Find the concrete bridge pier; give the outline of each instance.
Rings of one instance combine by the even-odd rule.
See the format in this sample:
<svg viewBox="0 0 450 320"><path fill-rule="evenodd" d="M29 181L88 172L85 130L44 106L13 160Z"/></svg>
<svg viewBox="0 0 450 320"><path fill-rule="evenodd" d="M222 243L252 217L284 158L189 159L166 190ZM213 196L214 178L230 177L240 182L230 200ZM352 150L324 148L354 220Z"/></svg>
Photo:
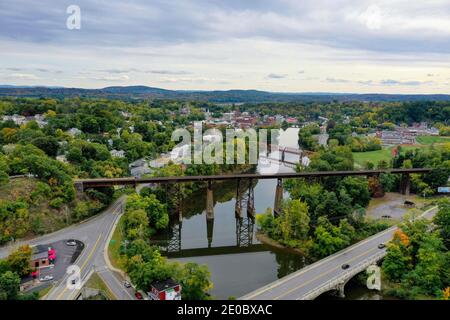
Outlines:
<svg viewBox="0 0 450 320"><path fill-rule="evenodd" d="M338 297L343 298L345 298L345 286L347 282L343 282L339 284L337 288L337 293Z"/></svg>
<svg viewBox="0 0 450 320"><path fill-rule="evenodd" d="M212 182L210 181L208 181L206 205L206 213L207 219L214 219L214 204L213 195Z"/></svg>
<svg viewBox="0 0 450 320"><path fill-rule="evenodd" d="M282 179L280 178L277 179L277 184L275 193L274 210L274 215L277 216L281 213L281 209L283 197L283 190Z"/></svg>

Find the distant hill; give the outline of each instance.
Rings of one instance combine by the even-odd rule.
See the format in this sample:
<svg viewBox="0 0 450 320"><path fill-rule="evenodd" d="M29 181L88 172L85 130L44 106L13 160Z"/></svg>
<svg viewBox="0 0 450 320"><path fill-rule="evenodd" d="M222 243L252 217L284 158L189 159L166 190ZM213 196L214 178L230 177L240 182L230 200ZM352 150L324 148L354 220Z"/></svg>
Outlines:
<svg viewBox="0 0 450 320"><path fill-rule="evenodd" d="M75 97L83 97L138 100L143 99L164 99L205 101L219 103L250 103L273 102L309 102L316 101L323 102L336 100L337 101L421 101L429 100L442 101L450 101L450 95L440 94L425 95L415 94L411 95L389 94L363 94L341 93L283 93L252 90L200 91L176 90L170 90L145 86L113 86L100 89L67 88L61 87L29 86L18 86L0 85L0 96L37 97L52 97L56 98Z"/></svg>

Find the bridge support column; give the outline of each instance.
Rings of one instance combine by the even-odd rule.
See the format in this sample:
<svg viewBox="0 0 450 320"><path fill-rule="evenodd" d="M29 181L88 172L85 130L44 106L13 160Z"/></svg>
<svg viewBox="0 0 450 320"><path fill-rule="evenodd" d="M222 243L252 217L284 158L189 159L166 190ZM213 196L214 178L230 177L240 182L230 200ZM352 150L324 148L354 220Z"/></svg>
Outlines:
<svg viewBox="0 0 450 320"><path fill-rule="evenodd" d="M411 183L410 178L410 174L407 173L402 175L400 186L401 190L400 189L401 194L409 196L410 194L410 189Z"/></svg>
<svg viewBox="0 0 450 320"><path fill-rule="evenodd" d="M345 298L345 286L347 282L346 280L345 282L341 282L340 285L339 283L336 289L337 296L341 298Z"/></svg>
<svg viewBox="0 0 450 320"><path fill-rule="evenodd" d="M274 211L274 215L277 216L281 213L281 208L283 197L283 191L282 180L280 177L277 181L276 191L275 192Z"/></svg>
<svg viewBox="0 0 450 320"><path fill-rule="evenodd" d="M207 219L207 232L208 248L211 248L213 237L214 223L214 219Z"/></svg>
<svg viewBox="0 0 450 320"><path fill-rule="evenodd" d="M284 162L285 161L285 157L286 149L284 148L281 155L281 162Z"/></svg>
<svg viewBox="0 0 450 320"><path fill-rule="evenodd" d="M235 215L236 219L238 219L242 217L242 205L241 186L241 179L238 179L237 182L236 196L235 211Z"/></svg>
<svg viewBox="0 0 450 320"><path fill-rule="evenodd" d="M249 188L248 192L247 207L247 217L252 218L252 220L255 216L254 197L254 189L253 180L250 180Z"/></svg>
<svg viewBox="0 0 450 320"><path fill-rule="evenodd" d="M76 182L74 185L76 190L79 195L83 193L84 191L84 187L82 182Z"/></svg>
<svg viewBox="0 0 450 320"><path fill-rule="evenodd" d="M207 193L206 206L206 213L207 219L214 219L214 202L213 197L212 182L210 181L208 181Z"/></svg>

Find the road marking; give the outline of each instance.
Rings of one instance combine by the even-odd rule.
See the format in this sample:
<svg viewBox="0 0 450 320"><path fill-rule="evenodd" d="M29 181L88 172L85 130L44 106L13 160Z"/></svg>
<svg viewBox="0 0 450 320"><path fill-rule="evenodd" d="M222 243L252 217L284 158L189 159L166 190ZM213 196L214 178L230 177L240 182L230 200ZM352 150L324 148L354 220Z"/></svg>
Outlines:
<svg viewBox="0 0 450 320"><path fill-rule="evenodd" d="M102 237L103 233L101 233L98 238L94 246L90 252L88 256L83 264L80 268L80 275L81 277L81 273L90 259L94 253L99 241L100 241L101 237ZM65 293L67 289L67 285L66 284L63 290L56 298L56 300L59 300L64 293Z"/></svg>

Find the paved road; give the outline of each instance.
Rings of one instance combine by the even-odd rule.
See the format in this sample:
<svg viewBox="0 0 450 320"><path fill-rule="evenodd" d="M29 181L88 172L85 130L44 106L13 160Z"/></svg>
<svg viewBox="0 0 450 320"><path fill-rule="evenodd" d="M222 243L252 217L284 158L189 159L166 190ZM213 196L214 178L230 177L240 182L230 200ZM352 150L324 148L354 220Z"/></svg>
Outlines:
<svg viewBox="0 0 450 320"><path fill-rule="evenodd" d="M351 267L363 262L386 249L378 249L379 243L385 243L391 240L394 233L398 228L392 227L343 250L306 267L296 272L248 294L240 298L243 300L297 300L303 298L313 290L338 277L346 272L351 271ZM432 208L423 213L423 217L429 218L437 212L437 208ZM344 264L349 264L350 268L344 271L341 267Z"/></svg>
<svg viewBox="0 0 450 320"><path fill-rule="evenodd" d="M82 241L86 246L74 264L80 267L82 280L87 280L86 278L91 271L96 271L117 299L126 300L130 300L135 299L133 289L127 289L122 285L123 280L119 274L108 269L104 256L105 250L109 240L109 236L112 231L113 227L120 216L126 198L125 196L120 198L103 213L83 223L69 227L47 235L28 241L19 242L16 245L27 243L31 245L46 244L69 239L76 239ZM70 300L75 298L78 292L77 290L71 290L66 287L68 275L65 275L62 279L57 282L46 298L49 300ZM0 250L0 259L7 256L11 248L3 247Z"/></svg>

